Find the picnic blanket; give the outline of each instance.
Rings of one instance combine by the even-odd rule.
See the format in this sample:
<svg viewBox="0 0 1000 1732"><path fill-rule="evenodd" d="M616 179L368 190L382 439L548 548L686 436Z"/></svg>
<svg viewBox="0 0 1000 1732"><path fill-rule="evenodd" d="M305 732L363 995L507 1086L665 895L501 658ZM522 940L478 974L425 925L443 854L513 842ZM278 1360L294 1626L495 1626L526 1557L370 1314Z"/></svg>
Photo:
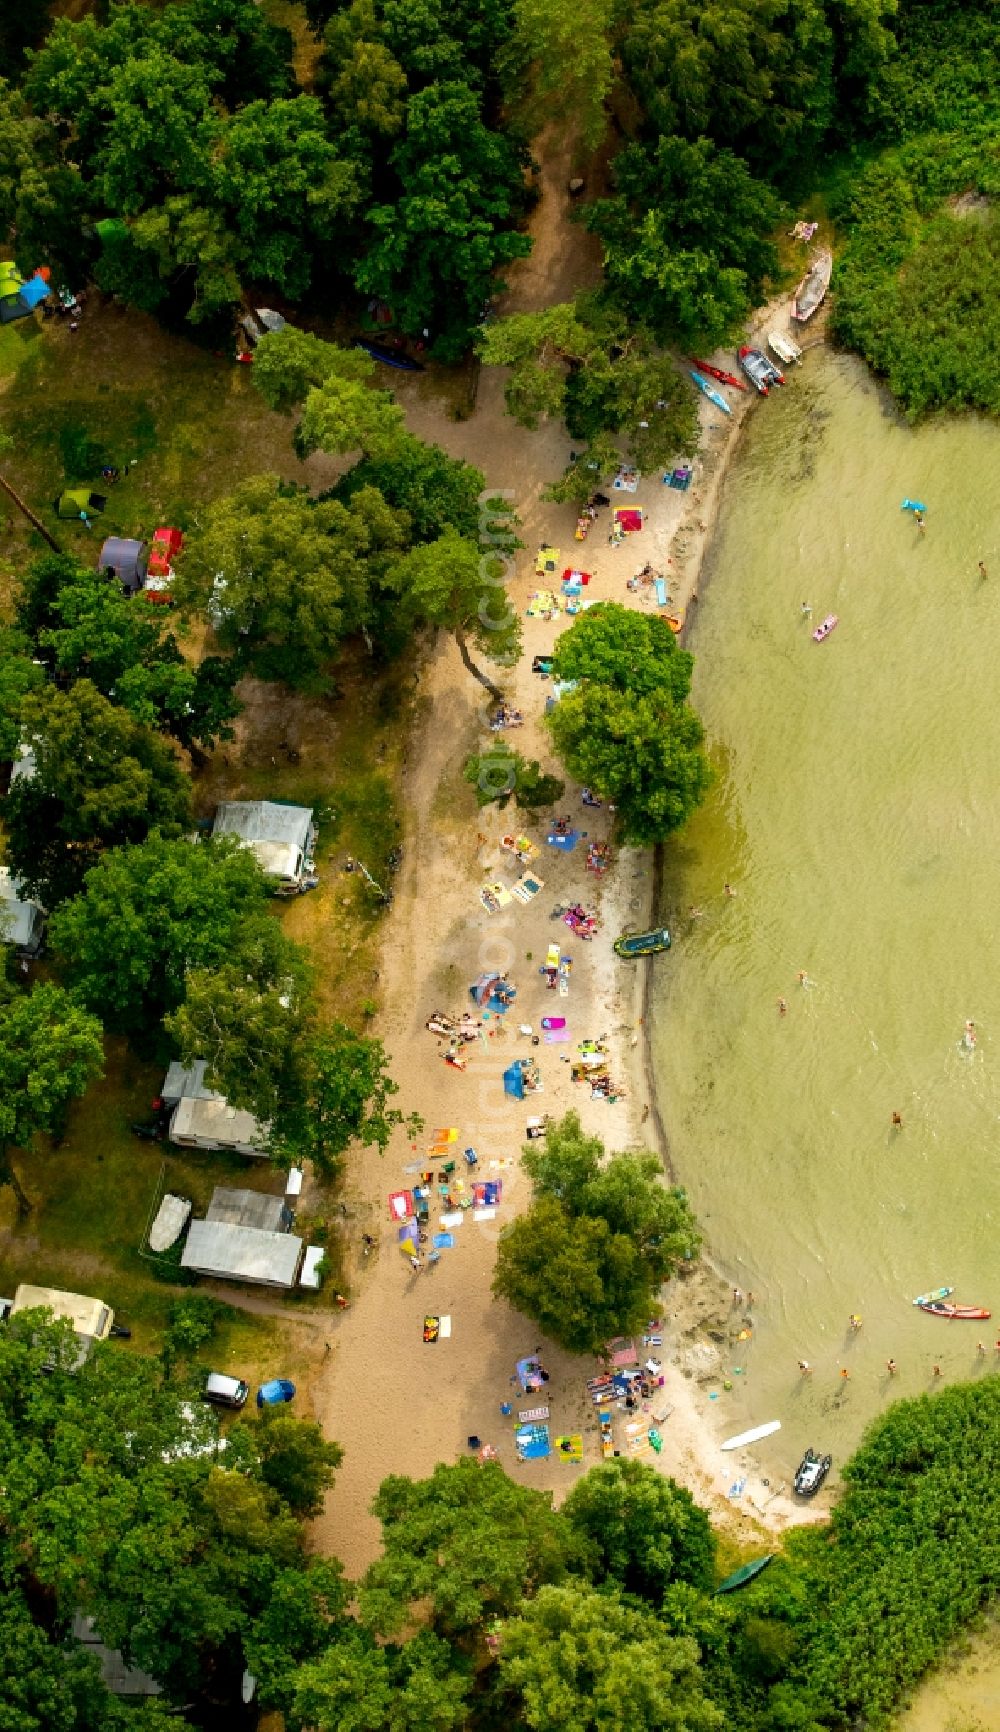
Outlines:
<svg viewBox="0 0 1000 1732"><path fill-rule="evenodd" d="M515 1444L518 1460L524 1461L548 1458L551 1452L548 1426L543 1423L519 1425L515 1433Z"/></svg>
<svg viewBox="0 0 1000 1732"><path fill-rule="evenodd" d="M582 1462L583 1458L583 1439L581 1434L567 1434L556 1437L554 1441L556 1452L559 1458L567 1461Z"/></svg>
<svg viewBox="0 0 1000 1732"><path fill-rule="evenodd" d="M476 1183L473 1187L473 1194L476 1205L482 1207L493 1207L499 1203L502 1192L502 1180L488 1180Z"/></svg>
<svg viewBox="0 0 1000 1732"><path fill-rule="evenodd" d="M544 881L534 872L525 872L519 880L510 888L510 896L526 906L544 886Z"/></svg>
<svg viewBox="0 0 1000 1732"><path fill-rule="evenodd" d="M552 547L544 543L538 550L535 560L535 569L536 575L543 576L553 573L557 570L560 562L560 554L558 549Z"/></svg>
<svg viewBox="0 0 1000 1732"><path fill-rule="evenodd" d="M535 1357L528 1357L516 1362L516 1374L523 1393L530 1393L542 1390L547 1380L541 1376L542 1367L540 1363Z"/></svg>
<svg viewBox="0 0 1000 1732"><path fill-rule="evenodd" d="M639 533L643 527L643 508L617 508L614 513L614 522L624 534Z"/></svg>
<svg viewBox="0 0 1000 1732"><path fill-rule="evenodd" d="M612 1366L623 1368L637 1365L639 1361L639 1356L636 1350L634 1339L618 1337L605 1344L605 1355Z"/></svg>
<svg viewBox="0 0 1000 1732"><path fill-rule="evenodd" d="M400 1190L389 1195L388 1204L390 1220L396 1223L406 1220L414 1215L413 1198L411 1190Z"/></svg>
<svg viewBox="0 0 1000 1732"><path fill-rule="evenodd" d="M528 617L542 617L560 612L564 609L564 602L563 598L548 590L540 590L532 593L529 599L526 613Z"/></svg>
<svg viewBox="0 0 1000 1732"><path fill-rule="evenodd" d="M543 1035L543 1043L550 1044L566 1043L570 1041L571 1037L570 1030L563 1028L544 1030Z"/></svg>
<svg viewBox="0 0 1000 1732"><path fill-rule="evenodd" d="M554 832L547 835L547 844L563 852L572 852L580 839L581 831L573 829L565 833L558 833Z"/></svg>

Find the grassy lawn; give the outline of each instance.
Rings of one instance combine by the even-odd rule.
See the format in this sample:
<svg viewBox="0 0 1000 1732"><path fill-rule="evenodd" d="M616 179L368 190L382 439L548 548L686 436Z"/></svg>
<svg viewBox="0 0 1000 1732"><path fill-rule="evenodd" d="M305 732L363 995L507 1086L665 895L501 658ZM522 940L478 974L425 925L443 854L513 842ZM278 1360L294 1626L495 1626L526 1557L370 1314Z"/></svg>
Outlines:
<svg viewBox="0 0 1000 1732"><path fill-rule="evenodd" d="M336 479L337 465L321 455L302 465L291 450L292 420L266 410L245 369L164 332L143 315L108 305L92 294L76 333L63 322L27 320L0 329L1 425L15 442L2 470L65 549L91 565L106 532L148 536L160 522L191 528L201 506L251 474L271 471L319 490ZM348 854L363 861L380 884L389 884L387 857L398 841L397 792L412 703L412 669L383 671L345 669L338 698L318 701L254 680L244 681L236 739L223 745L194 776L195 808L207 817L221 799L264 797L311 805L319 816L318 889L289 903L274 903L275 917L311 952L321 1013L363 1027L375 1008L382 909L360 874L342 870ZM60 1148L46 1143L18 1159L18 1171L34 1206L24 1221L15 1220L7 1192L0 1195L0 1293L25 1280L99 1294L132 1328L139 1349L158 1349L174 1299L195 1289L164 1279L140 1250L151 1212L165 1188L190 1197L201 1215L216 1183L278 1191L282 1181L266 1162L164 1147L135 1139L129 1124L146 1117L163 1072L109 1039L107 1075L74 1110ZM233 1292L280 1308L289 1322L236 1309L200 1357L248 1377L307 1365L317 1348L315 1328L294 1324L296 1310L332 1306L335 1290L348 1291L339 1242L340 1215L336 1195L312 1194L302 1236L329 1245L330 1274L322 1293L284 1295L247 1287ZM0 497L0 608L18 569L43 548L35 531ZM55 496L70 484L87 484L108 495L108 509L92 530L56 520ZM99 475L105 462L123 469L123 481L105 489Z"/></svg>
<svg viewBox="0 0 1000 1732"><path fill-rule="evenodd" d="M92 290L76 333L63 321L24 320L0 330L0 380L3 430L14 439L14 449L4 460L4 472L65 550L92 564L105 533L149 536L160 523L190 529L203 503L229 490L249 475L271 471L313 486L332 485L337 466L321 456L300 464L291 447L292 420L268 410L253 388L250 370L161 329L150 317L105 303ZM65 486L85 484L108 496L108 509L89 532L81 523L57 521L53 502ZM0 569L14 569L27 553L42 549L40 538L6 501L0 525ZM105 488L100 473L104 464L122 469L123 480Z"/></svg>

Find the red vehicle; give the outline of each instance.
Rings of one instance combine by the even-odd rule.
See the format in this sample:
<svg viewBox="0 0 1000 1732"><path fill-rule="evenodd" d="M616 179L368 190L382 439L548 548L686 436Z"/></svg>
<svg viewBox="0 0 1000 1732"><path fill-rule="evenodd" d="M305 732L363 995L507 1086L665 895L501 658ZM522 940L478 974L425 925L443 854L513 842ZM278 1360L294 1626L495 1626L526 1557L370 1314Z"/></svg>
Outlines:
<svg viewBox="0 0 1000 1732"><path fill-rule="evenodd" d="M721 382L742 391L747 389L745 382L726 370L714 366L700 359L692 358L694 366L703 372Z"/></svg>

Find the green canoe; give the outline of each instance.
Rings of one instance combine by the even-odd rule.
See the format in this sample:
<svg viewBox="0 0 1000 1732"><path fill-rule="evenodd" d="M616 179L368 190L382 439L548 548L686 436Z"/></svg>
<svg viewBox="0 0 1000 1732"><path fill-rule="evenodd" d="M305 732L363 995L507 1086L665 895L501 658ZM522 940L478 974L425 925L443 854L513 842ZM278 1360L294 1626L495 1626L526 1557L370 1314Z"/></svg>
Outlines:
<svg viewBox="0 0 1000 1732"><path fill-rule="evenodd" d="M752 1580L771 1563L775 1554L765 1554L741 1567L723 1581L715 1590L716 1596L734 1591L744 1586Z"/></svg>
<svg viewBox="0 0 1000 1732"><path fill-rule="evenodd" d="M614 950L621 958L634 958L654 954L668 949L671 943L670 932L665 927L650 930L640 933L620 936L614 943Z"/></svg>

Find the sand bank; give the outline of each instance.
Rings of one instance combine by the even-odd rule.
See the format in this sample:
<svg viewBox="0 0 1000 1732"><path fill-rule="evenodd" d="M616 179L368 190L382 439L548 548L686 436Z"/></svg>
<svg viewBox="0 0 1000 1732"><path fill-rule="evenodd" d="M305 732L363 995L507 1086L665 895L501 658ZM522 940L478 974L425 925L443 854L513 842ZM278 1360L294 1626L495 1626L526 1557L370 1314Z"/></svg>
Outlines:
<svg viewBox="0 0 1000 1732"><path fill-rule="evenodd" d="M644 1015L648 969L670 963L621 964L610 941L624 927L642 927L653 917L654 862L647 851L615 850L612 870L601 880L585 869L588 842L610 840L609 814L581 804L579 789L569 785L559 807L584 834L568 855L546 845L548 822L489 806L477 814L461 773L467 755L490 744L489 703L444 639L418 675L418 715L405 782L405 848L378 987L385 1008L377 1026L390 1053L404 1109L422 1112L428 1132L416 1145L398 1137L382 1160L374 1152L356 1160L348 1186L355 1265L351 1308L331 1325L333 1347L315 1395L325 1429L345 1446L345 1463L313 1537L357 1572L377 1550L378 1527L366 1511L383 1476L394 1471L418 1477L463 1452L472 1436L493 1445L510 1473L559 1497L601 1456L596 1411L584 1387L597 1363L564 1354L540 1340L538 1328L490 1296L497 1235L530 1195L519 1163L528 1113L575 1110L610 1149L657 1145L658 1125ZM612 547L604 511L583 545L574 540L575 511L540 501L541 486L566 462L565 433L554 426L529 435L503 418L499 379L486 375L473 420L455 428L425 392L406 403L414 430L483 465L490 485L510 491L525 528L509 598L524 619L524 655L501 683L525 723L505 736L520 751L554 767L542 716L550 685L531 672L532 657L549 652L568 619L527 617L529 598L544 582L535 573L535 549L544 542L560 550L559 566L579 566L592 574L587 596L656 611L653 586L630 592L626 582L646 561L668 578L671 611L689 622L726 471L755 397L735 391L731 418L702 401L702 438L689 491L672 491L656 473L614 502L643 507L643 531ZM642 1456L692 1489L719 1522L778 1528L822 1512L801 1508L755 1473L752 1459L719 1454L725 1426L715 1404L748 1321L723 1277L704 1262L663 1291L663 1346L651 1349L663 1363L665 1383L650 1406L668 1414L662 1454ZM437 1265L415 1274L399 1250L386 1203L389 1193L414 1184L437 1127L455 1129L459 1170L466 1145L478 1149L477 1177L501 1180L503 1196L494 1216L477 1220L465 1211ZM444 1045L424 1028L428 1015L466 1009L470 984L488 967L507 970L519 993L512 1012L486 1022L463 1073L443 1063ZM513 1438L516 1414L542 1400L520 1397L511 1381L516 1360L538 1348L551 1375L544 1394L553 1434L581 1434L584 1460L517 1463ZM526 907L513 902L488 916L479 898L484 883L515 878L500 838L514 828L530 837L544 888ZM586 1085L572 1083L569 1057L581 1040L600 1037L607 1040L617 1101L593 1100ZM504 1096L501 1072L517 1056L538 1060L544 1092L522 1103ZM573 899L596 911L602 924L594 942L582 943L550 911ZM568 998L548 992L538 967L553 941L573 958ZM544 1013L567 1017L568 1044L531 1044ZM427 1313L451 1318L451 1337L425 1345L422 1320ZM377 1252L361 1259L361 1232L376 1236ZM759 319L767 329L779 312L772 306Z"/></svg>

